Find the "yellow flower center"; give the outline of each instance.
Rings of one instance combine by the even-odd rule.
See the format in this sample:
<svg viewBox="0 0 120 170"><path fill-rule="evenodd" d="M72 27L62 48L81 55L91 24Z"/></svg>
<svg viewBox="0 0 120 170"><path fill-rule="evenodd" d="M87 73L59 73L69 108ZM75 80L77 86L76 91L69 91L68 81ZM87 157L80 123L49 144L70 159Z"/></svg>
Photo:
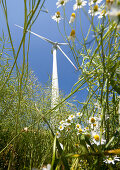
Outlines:
<svg viewBox="0 0 120 170"><path fill-rule="evenodd" d="M81 0L77 0L77 5L80 6L82 5L82 1Z"/></svg>
<svg viewBox="0 0 120 170"><path fill-rule="evenodd" d="M90 129L88 128L90 127L86 127L86 130Z"/></svg>
<svg viewBox="0 0 120 170"><path fill-rule="evenodd" d="M62 129L62 126L60 126L60 129Z"/></svg>
<svg viewBox="0 0 120 170"><path fill-rule="evenodd" d="M70 129L71 128L67 128L68 132Z"/></svg>
<svg viewBox="0 0 120 170"><path fill-rule="evenodd" d="M75 30L72 30L70 34L70 36L73 36L74 38L75 34Z"/></svg>
<svg viewBox="0 0 120 170"><path fill-rule="evenodd" d="M68 118L67 122L70 123L71 122Z"/></svg>
<svg viewBox="0 0 120 170"><path fill-rule="evenodd" d="M107 4L111 3L112 4L114 0L106 0L106 3L109 3Z"/></svg>
<svg viewBox="0 0 120 170"><path fill-rule="evenodd" d="M58 11L55 13L57 14L56 17L59 18L60 16L60 12Z"/></svg>
<svg viewBox="0 0 120 170"><path fill-rule="evenodd" d="M56 133L56 136L60 135L58 134L60 133Z"/></svg>
<svg viewBox="0 0 120 170"><path fill-rule="evenodd" d="M93 124L93 126L96 126L96 124Z"/></svg>
<svg viewBox="0 0 120 170"><path fill-rule="evenodd" d="M60 2L61 5L65 4L64 3L64 0Z"/></svg>
<svg viewBox="0 0 120 170"><path fill-rule="evenodd" d="M79 133L82 133L82 129L79 129Z"/></svg>
<svg viewBox="0 0 120 170"><path fill-rule="evenodd" d="M71 115L71 118L73 118L73 115Z"/></svg>
<svg viewBox="0 0 120 170"><path fill-rule="evenodd" d="M92 116L91 121L92 124L93 122L94 124L95 120Z"/></svg>
<svg viewBox="0 0 120 170"><path fill-rule="evenodd" d="M94 3L98 2L96 1L98 0L93 0Z"/></svg>
<svg viewBox="0 0 120 170"><path fill-rule="evenodd" d="M95 13L97 10L98 12L98 5L95 5L93 9Z"/></svg>
<svg viewBox="0 0 120 170"><path fill-rule="evenodd" d="M79 126L81 125L76 125L77 128L81 127Z"/></svg>
<svg viewBox="0 0 120 170"><path fill-rule="evenodd" d="M76 144L75 143L75 147L78 147L80 145Z"/></svg>
<svg viewBox="0 0 120 170"><path fill-rule="evenodd" d="M112 158L108 158L109 161L112 161Z"/></svg>
<svg viewBox="0 0 120 170"><path fill-rule="evenodd" d="M94 135L94 139L97 141L99 141L99 135Z"/></svg>
<svg viewBox="0 0 120 170"><path fill-rule="evenodd" d="M72 13L71 16L75 18L75 13Z"/></svg>

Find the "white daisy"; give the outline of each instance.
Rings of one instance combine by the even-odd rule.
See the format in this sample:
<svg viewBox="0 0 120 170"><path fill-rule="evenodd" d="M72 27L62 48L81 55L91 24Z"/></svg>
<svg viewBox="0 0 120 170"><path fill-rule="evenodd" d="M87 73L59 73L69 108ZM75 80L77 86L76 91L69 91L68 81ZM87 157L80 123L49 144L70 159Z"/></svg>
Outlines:
<svg viewBox="0 0 120 170"><path fill-rule="evenodd" d="M89 14L93 16L96 16L100 14L102 10L101 7L100 8L97 4L95 5L90 7L90 9L88 11Z"/></svg>
<svg viewBox="0 0 120 170"><path fill-rule="evenodd" d="M77 130L81 129L81 125L80 124L76 124L76 128Z"/></svg>
<svg viewBox="0 0 120 170"><path fill-rule="evenodd" d="M59 138L60 137L60 133L58 132L56 132L56 137Z"/></svg>
<svg viewBox="0 0 120 170"><path fill-rule="evenodd" d="M100 133L96 132L92 132L93 142L94 144L99 145L100 145ZM101 145L105 144L106 142L106 140L102 137L101 141Z"/></svg>
<svg viewBox="0 0 120 170"><path fill-rule="evenodd" d="M72 13L70 19L69 24L73 23L75 19L76 16L75 13Z"/></svg>
<svg viewBox="0 0 120 170"><path fill-rule="evenodd" d="M72 30L69 37L68 36L68 40L71 40L73 43L75 40L75 30Z"/></svg>
<svg viewBox="0 0 120 170"><path fill-rule="evenodd" d="M52 15L52 19L59 23L59 22L62 18L61 19L60 12L58 10L53 17Z"/></svg>
<svg viewBox="0 0 120 170"><path fill-rule="evenodd" d="M89 118L89 123L91 124L95 124L98 119L97 117L93 117L93 116Z"/></svg>
<svg viewBox="0 0 120 170"><path fill-rule="evenodd" d="M87 1L83 0L76 0L76 2L73 6L73 10L75 10L79 8L81 8L87 4Z"/></svg>
<svg viewBox="0 0 120 170"><path fill-rule="evenodd" d="M81 128L79 128L77 134L78 135L84 133L84 130Z"/></svg>
<svg viewBox="0 0 120 170"><path fill-rule="evenodd" d="M63 127L65 126L61 125L57 128L61 131L65 128Z"/></svg>
<svg viewBox="0 0 120 170"><path fill-rule="evenodd" d="M90 6L96 4L98 4L102 2L102 0L89 0L91 1L87 4Z"/></svg>
<svg viewBox="0 0 120 170"><path fill-rule="evenodd" d="M108 11L108 14L112 20L113 20L118 24L120 24L120 9L119 5L115 7L112 7L110 11Z"/></svg>
<svg viewBox="0 0 120 170"><path fill-rule="evenodd" d="M60 120L60 124L64 124L64 123L63 119L61 122Z"/></svg>
<svg viewBox="0 0 120 170"><path fill-rule="evenodd" d="M110 163L115 164L115 160L116 161L114 158L109 157L102 162L105 162L107 164L112 164ZM117 159L118 162L119 160L120 162L120 160Z"/></svg>
<svg viewBox="0 0 120 170"><path fill-rule="evenodd" d="M58 9L60 6L64 6L69 0L58 0L58 1L56 4Z"/></svg>
<svg viewBox="0 0 120 170"><path fill-rule="evenodd" d="M110 9L114 1L115 0L106 0L106 5L108 9Z"/></svg>
<svg viewBox="0 0 120 170"><path fill-rule="evenodd" d="M82 113L78 112L76 114L77 117L81 117L82 115Z"/></svg>
<svg viewBox="0 0 120 170"><path fill-rule="evenodd" d="M70 120L74 119L75 117L75 115L71 115L67 118Z"/></svg>

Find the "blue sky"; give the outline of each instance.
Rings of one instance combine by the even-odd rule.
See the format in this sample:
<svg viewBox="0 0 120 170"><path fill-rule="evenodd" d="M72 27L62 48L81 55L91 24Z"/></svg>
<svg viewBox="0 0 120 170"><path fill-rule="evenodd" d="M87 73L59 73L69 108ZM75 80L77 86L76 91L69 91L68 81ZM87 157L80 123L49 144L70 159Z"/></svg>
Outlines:
<svg viewBox="0 0 120 170"><path fill-rule="evenodd" d="M33 35L31 35L30 47L29 56L29 68L31 68L34 72L40 83L44 84L48 81L48 77L52 75L52 61L51 44L45 42L37 37ZM58 30L57 23L51 19L51 15L52 17L58 9L61 13L62 16L63 12L61 7L57 9L56 6L56 0L52 0L52 2L47 0L46 1L45 6L48 11L48 13L41 12L37 20L33 26L32 27L32 31L36 33L54 41L63 42L65 42L64 41ZM22 37L22 30L14 26L14 24L17 24L23 26L24 20L24 1L20 0L14 0L10 1L7 1L8 11L8 16L11 33L16 51L17 51L18 47L19 44ZM80 72L76 72L74 68L58 49L57 53L58 71L59 83L59 87L65 94L69 94L73 86L78 80L78 78L80 74ZM66 15L68 16L68 20L73 10L72 6L75 2L70 1L66 6ZM76 65L73 57L70 51L70 47L65 46L61 48L63 49L63 50L69 57L74 63ZM8 35L5 22L2 13L0 13L0 20L1 20L3 24L2 24L0 32L1 32L2 28L4 29L5 35ZM83 27L84 31L87 33L88 24L87 19L84 15L82 15L82 19ZM82 93L78 93L76 94L78 99L83 101L86 94L87 93L83 92ZM60 28L62 31L62 33L64 33L63 28L63 22L62 20L59 24ZM71 30L68 26L66 30L68 34L69 35ZM22 50L19 56L19 60L20 64L22 64L22 60L20 60L21 54L22 56ZM79 38L81 38L81 35L79 35Z"/></svg>

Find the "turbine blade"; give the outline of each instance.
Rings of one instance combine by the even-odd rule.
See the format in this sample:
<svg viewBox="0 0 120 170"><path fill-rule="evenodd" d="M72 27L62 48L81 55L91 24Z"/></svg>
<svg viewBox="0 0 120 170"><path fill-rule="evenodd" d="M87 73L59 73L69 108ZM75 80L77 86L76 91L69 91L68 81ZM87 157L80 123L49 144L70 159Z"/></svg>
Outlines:
<svg viewBox="0 0 120 170"><path fill-rule="evenodd" d="M57 43L57 45L69 45L69 43Z"/></svg>
<svg viewBox="0 0 120 170"><path fill-rule="evenodd" d="M56 45L54 44L56 43L46 38L35 33L29 30L25 30L28 32L29 32L34 35L44 40L45 41L46 41L52 44L52 45ZM24 28L16 24L14 25L24 30Z"/></svg>
<svg viewBox="0 0 120 170"><path fill-rule="evenodd" d="M63 51L58 44L57 47L63 54L74 67L77 71L78 70L71 60L69 58Z"/></svg>

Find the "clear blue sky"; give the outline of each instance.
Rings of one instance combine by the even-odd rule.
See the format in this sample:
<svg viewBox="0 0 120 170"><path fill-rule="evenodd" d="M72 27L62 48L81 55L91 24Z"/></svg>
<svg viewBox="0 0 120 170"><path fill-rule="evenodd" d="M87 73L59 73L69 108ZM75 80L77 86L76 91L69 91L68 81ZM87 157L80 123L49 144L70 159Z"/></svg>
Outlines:
<svg viewBox="0 0 120 170"><path fill-rule="evenodd" d="M31 68L34 72L40 83L45 84L48 80L48 75L51 76L52 74L52 61L51 44L49 44L38 38L33 35L31 35L30 49L29 56L29 68ZM32 31L36 33L54 41L63 42L64 42L62 37L59 32L57 27L57 23L51 19L51 15L52 17L58 9L61 13L63 16L63 12L61 7L57 9L56 4L57 0L46 0L45 6L48 10L48 13L41 12L37 20L33 26L32 27ZM59 86L60 90L61 90L66 93L64 94L69 94L73 86L78 80L78 79L80 72L76 72L74 68L58 49L57 54L58 68ZM14 45L17 51L19 43L22 37L22 30L14 26L14 24L17 24L23 26L24 20L24 1L22 0L14 0L10 1L8 0L7 3L8 9L9 23L13 40L14 40ZM71 1L66 6L66 14L69 18L72 12L73 12L73 8L72 7L75 2ZM7 31L5 21L3 18L2 12L0 12L0 19L2 23L0 30L1 33L2 28L4 29L5 33L5 35L7 35ZM76 65L73 57L70 51L70 48L65 46L66 47L62 47L63 51L67 54L74 63ZM87 33L87 27L88 25L86 16L82 16L82 20L85 32L86 31ZM80 101L84 99L84 95L87 94L83 92L81 93L76 93L77 97ZM59 24L61 28L63 32L63 22L62 20ZM70 30L68 26L67 30L69 36L71 28ZM81 35L79 35L79 38L81 38ZM22 60L19 62L22 63Z"/></svg>

